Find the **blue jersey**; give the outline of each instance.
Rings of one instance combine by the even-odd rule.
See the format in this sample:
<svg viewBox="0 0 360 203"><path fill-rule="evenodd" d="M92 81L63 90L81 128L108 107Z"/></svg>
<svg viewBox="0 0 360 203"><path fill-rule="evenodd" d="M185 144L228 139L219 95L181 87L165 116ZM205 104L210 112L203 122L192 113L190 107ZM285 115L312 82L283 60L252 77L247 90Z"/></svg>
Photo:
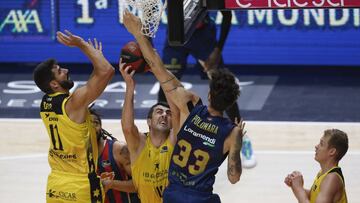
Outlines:
<svg viewBox="0 0 360 203"><path fill-rule="evenodd" d="M101 175L102 173L113 174L114 176L114 180L128 180L132 178L127 175L125 170L118 167L114 158L113 153L113 147L115 140L107 139L106 138L104 148L100 156L99 155L98 166L98 174ZM140 203L140 201L136 193L130 193L122 192L114 190L108 190L106 194L106 195L104 203Z"/></svg>
<svg viewBox="0 0 360 203"><path fill-rule="evenodd" d="M217 172L219 167L225 159L227 154L223 155L223 146L225 140L235 126L235 124L227 118L216 116L211 116L208 111L206 105L197 105L191 110L190 114L184 123L177 136L178 141L174 149L169 171L169 186L165 189L169 191L164 194L164 202L170 202L175 200L173 199L180 199L180 202L199 202L202 200L192 201L195 195L212 196L213 185L215 181L215 175ZM188 194L189 199L185 198L186 194ZM209 200L206 202L214 202Z"/></svg>

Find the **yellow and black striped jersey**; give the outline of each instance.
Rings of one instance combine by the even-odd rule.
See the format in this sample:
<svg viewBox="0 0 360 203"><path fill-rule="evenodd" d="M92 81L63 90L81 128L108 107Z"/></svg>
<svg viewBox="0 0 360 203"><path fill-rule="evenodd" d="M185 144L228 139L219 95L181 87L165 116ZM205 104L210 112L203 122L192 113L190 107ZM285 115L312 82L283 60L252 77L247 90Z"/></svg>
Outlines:
<svg viewBox="0 0 360 203"><path fill-rule="evenodd" d="M84 123L79 124L72 121L67 115L65 109L65 104L72 95L61 93L53 93L55 94L44 95L41 104L40 110L40 115L47 130L50 141L50 144L48 156L48 161L52 171L53 172L57 171L75 174L87 174L91 172L95 172L95 167L97 163L98 152L97 147L96 133L91 121L90 113L89 112Z"/></svg>

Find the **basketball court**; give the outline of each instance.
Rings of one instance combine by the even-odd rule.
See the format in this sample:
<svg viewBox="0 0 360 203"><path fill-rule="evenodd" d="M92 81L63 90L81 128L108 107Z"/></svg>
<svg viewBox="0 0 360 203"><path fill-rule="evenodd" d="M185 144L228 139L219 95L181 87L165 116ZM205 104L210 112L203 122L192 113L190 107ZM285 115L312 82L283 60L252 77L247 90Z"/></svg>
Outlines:
<svg viewBox="0 0 360 203"><path fill-rule="evenodd" d="M323 130L329 128L338 128L348 132L350 143L349 151L340 163L345 177L347 194L349 202L357 202L360 197L360 181L358 177L358 167L360 163L360 124L356 123L283 122L268 122L250 121L246 123L248 132L251 136L258 164L254 169L244 169L240 181L232 186L227 179L226 172L226 160L217 174L214 190L220 195L223 203L242 202L261 203L296 202L291 191L283 182L286 175L294 170L298 170L303 173L306 187L310 187L320 166L314 160L314 147L318 142ZM3 202L45 202L46 186L46 181L49 168L47 161L47 151L49 142L42 123L37 119L0 119L0 125L2 140L0 147L0 166L1 170L0 179L2 183L0 187L0 194ZM103 126L119 139L124 140L120 126L120 120L105 120ZM146 131L147 127L144 120L137 120L136 122L141 130Z"/></svg>
<svg viewBox="0 0 360 203"><path fill-rule="evenodd" d="M216 178L214 189L224 203L242 202L249 203L260 203L297 202L291 191L283 182L286 175L295 170L303 172L306 188L310 187L314 178L320 167L314 159L315 147L325 129L337 128L346 132L349 137L349 151L340 163L345 179L348 202L360 202L360 181L359 177L360 155L360 94L359 68L334 68L300 67L287 66L294 61L301 61L303 65L315 64L298 57L286 59L280 54L279 60L283 67L254 67L250 65L234 65L230 68L239 79L242 93L239 103L242 115L245 119L247 133L251 139L258 165L252 169L244 169L240 180L235 186L228 182L226 172L226 160L220 168ZM16 53L0 56L1 67L0 76L0 136L2 140L0 144L0 190L1 202L27 202L32 203L45 202L47 176L50 171L47 161L49 141L38 113L38 106L42 93L34 87L30 71L34 65L30 64L26 68L5 64L15 62L21 58L23 63L36 62L40 60L26 51L13 46L12 42L18 40L17 35L13 36L14 28L7 28L13 21L4 21L0 30L5 26L9 33L4 33L4 39L9 41L6 45L6 50L21 50ZM207 10L292 9L325 8L360 8L359 0L331 0L318 1L306 0L302 1L290 0L286 1L276 0L249 1L245 0L212 0L200 1L196 0L168 1L169 40L172 45L182 45L191 37L196 25L205 15ZM41 14L50 18L42 26L49 31L45 34L23 37L26 42L39 39L40 49L44 49L40 55L60 58L66 55L66 63L89 63L80 54L54 44L51 50L46 47L54 41L54 32L63 28L79 29L80 34L89 33L86 29L80 28L83 22L87 28L96 27L97 34L106 40L120 29L113 25L114 33L101 32L109 27L110 19L118 18L119 24L122 19L116 15L123 11L119 0L117 10L107 11L108 17L95 21L89 8L89 1L77 1L76 5L59 4L54 0L40 2L44 10ZM103 127L120 140L124 141L119 118L124 95L124 83L119 76L115 76L112 82L95 104L104 116ZM144 118L149 106L155 102L159 87L154 78L147 75L136 76L138 81L135 107L136 123L141 131L148 131ZM204 100L207 95L207 82L190 72L183 77L184 86L200 94ZM258 54L249 37L245 32L243 39L246 43L241 44L248 48L239 54L243 64L252 64L246 61L248 54L264 59L260 64L277 64L272 57L266 58L266 54ZM119 41L126 35L122 33L113 41L105 41L110 49L109 60L116 64L118 55ZM345 55L328 63L345 61L350 65L359 64L349 61L346 57L359 59L359 52L353 51L351 55ZM89 75L82 72L72 76L77 85L83 85ZM37 16L36 12L21 13L20 9L16 14L11 8L8 15L20 15L24 20L27 15ZM69 22L75 19L77 23L66 25L60 23L60 13L69 10L63 17L61 23ZM115 7L104 8L99 4L94 6L96 13ZM346 48L353 50L357 42L350 41ZM29 45L31 51L37 51L38 45L36 41L36 45ZM29 8L35 8L38 1L31 1ZM264 47L274 47L267 38ZM0 7L8 8L10 4L2 1ZM71 10L77 6L81 6L81 12ZM307 56L301 47L298 55ZM80 13L80 17L74 18L73 13ZM280 46L278 49L284 52L289 51ZM272 52L264 48L264 53ZM155 39L155 45L161 40ZM341 47L329 47L337 50ZM259 19L263 14L257 13ZM151 27L147 30L158 30ZM155 4L155 10L160 11ZM354 15L360 11L354 10Z"/></svg>

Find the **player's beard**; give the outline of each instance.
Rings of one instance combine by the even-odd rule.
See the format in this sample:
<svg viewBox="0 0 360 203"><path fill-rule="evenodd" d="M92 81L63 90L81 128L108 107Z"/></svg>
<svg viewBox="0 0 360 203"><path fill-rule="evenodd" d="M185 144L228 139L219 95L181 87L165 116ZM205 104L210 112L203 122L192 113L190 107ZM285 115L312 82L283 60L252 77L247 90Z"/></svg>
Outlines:
<svg viewBox="0 0 360 203"><path fill-rule="evenodd" d="M60 82L59 81L60 86L65 89L68 90L69 90L74 86L74 82L71 80L65 80Z"/></svg>

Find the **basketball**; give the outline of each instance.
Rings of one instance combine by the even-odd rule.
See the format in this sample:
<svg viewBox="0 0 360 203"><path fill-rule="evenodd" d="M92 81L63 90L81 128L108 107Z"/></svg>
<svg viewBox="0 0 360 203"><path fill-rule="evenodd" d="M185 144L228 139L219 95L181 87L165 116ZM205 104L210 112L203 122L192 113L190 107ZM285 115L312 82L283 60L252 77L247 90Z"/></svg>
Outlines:
<svg viewBox="0 0 360 203"><path fill-rule="evenodd" d="M146 62L143 56L140 48L138 44L139 43L133 42L135 41L130 41L121 49L121 53L122 63L126 63L126 66L131 66L130 70L135 70L135 73L142 73L147 72L150 68L150 67Z"/></svg>

